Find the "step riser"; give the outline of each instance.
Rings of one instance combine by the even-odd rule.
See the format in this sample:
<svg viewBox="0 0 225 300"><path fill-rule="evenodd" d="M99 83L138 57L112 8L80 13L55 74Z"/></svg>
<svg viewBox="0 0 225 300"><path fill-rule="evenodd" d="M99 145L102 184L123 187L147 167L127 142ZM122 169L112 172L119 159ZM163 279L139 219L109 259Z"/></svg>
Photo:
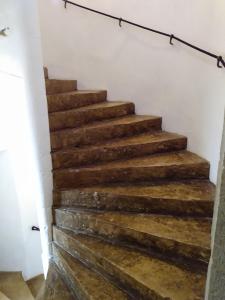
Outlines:
<svg viewBox="0 0 225 300"><path fill-rule="evenodd" d="M105 102L107 97L107 92L105 91L100 91L102 92L91 93L85 92L87 93L82 93L66 94L62 95L58 94L54 95L49 95L47 96L48 104L48 109L49 113L66 110L78 108L89 105Z"/></svg>
<svg viewBox="0 0 225 300"><path fill-rule="evenodd" d="M54 94L58 93L71 92L77 89L77 81L75 80L52 80L46 79L45 83L46 85L46 93L47 95Z"/></svg>
<svg viewBox="0 0 225 300"><path fill-rule="evenodd" d="M190 164L186 165L185 164L178 166L173 165L169 166L138 167L116 168L99 170L83 169L77 169L73 170L67 169L61 170L57 170L53 172L54 184L55 189L66 188L74 188L78 187L95 185L103 183L129 182L157 180L164 179L207 179L209 175L209 167L207 163L197 163L193 165Z"/></svg>
<svg viewBox="0 0 225 300"><path fill-rule="evenodd" d="M64 212L60 210L55 210L55 215L56 225L63 228L88 234L100 236L113 242L125 244L129 246L140 248L147 252L152 251L158 251L167 256L171 257L175 255L177 261L181 261L183 259L187 259L193 261L205 262L206 267L210 256L210 251L204 248L191 245L184 244L174 240L170 240L154 235L148 234L128 228L119 226L115 224L102 220L99 218L97 219L93 216L87 212L85 214L77 212L75 213Z"/></svg>
<svg viewBox="0 0 225 300"><path fill-rule="evenodd" d="M76 239L69 236L54 228L54 241L62 248L73 256L84 261L89 264L90 268L94 268L101 273L106 274L116 282L118 282L120 286L123 286L125 290L129 291L135 295L135 299L166 300L159 295L158 295L147 287L136 281L134 277L133 278L126 274L115 265L111 263L107 259L100 256L95 252L88 248L80 244Z"/></svg>
<svg viewBox="0 0 225 300"><path fill-rule="evenodd" d="M53 168L55 169L60 168L77 167L82 165L86 165L97 162L104 162L113 161L119 159L131 158L140 156L162 152L181 150L185 149L187 144L186 138L178 138L164 141L141 144L128 145L115 148L116 147L100 147L96 149L91 149L68 151L56 152L52 154Z"/></svg>
<svg viewBox="0 0 225 300"><path fill-rule="evenodd" d="M98 142L115 138L120 138L126 136L132 136L139 133L148 132L152 130L161 130L161 122L162 122L161 118L156 118L158 119L140 121L132 124L121 124L117 125L107 126L103 128L96 128L82 129L72 130L64 132L59 132L61 131L51 133L51 146L53 150L71 146L89 145L94 144Z"/></svg>
<svg viewBox="0 0 225 300"><path fill-rule="evenodd" d="M174 199L169 199L145 197L131 196L122 195L99 192L90 192L75 190L70 191L65 191L59 192L55 191L53 195L54 202L54 206L57 207L63 206L64 207L74 207L81 208L96 209L114 211L121 211L143 213L162 214L169 215L182 216L205 217L212 217L213 211L213 207L214 203L211 201L181 201Z"/></svg>
<svg viewBox="0 0 225 300"><path fill-rule="evenodd" d="M55 130L78 127L95 121L99 121L113 118L125 116L134 113L134 103L127 103L121 105L109 107L92 109L93 110L81 111L76 111L76 110L54 113L49 115L50 130L54 131Z"/></svg>

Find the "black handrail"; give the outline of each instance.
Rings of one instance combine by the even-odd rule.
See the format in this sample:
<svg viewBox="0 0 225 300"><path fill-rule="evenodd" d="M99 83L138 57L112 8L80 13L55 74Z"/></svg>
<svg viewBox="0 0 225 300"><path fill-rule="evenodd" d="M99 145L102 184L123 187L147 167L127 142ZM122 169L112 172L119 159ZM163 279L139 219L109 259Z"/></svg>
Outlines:
<svg viewBox="0 0 225 300"><path fill-rule="evenodd" d="M73 2L66 0L61 0L64 1L64 7L66 8L68 3L69 4L70 4L89 11L108 17L112 19L120 21L119 22L119 26L121 27L122 22L125 23L129 24L136 27L149 31L165 36L169 37L170 41L170 44L173 45L172 41L174 40L178 41L183 44L209 56L215 58L217 61L217 67L220 68L225 67L225 62L222 56L219 55L219 56L203 49L196 46L181 39L173 34L170 34L160 31L147 27L141 25L122 18L117 17L100 11L96 10L90 8Z"/></svg>

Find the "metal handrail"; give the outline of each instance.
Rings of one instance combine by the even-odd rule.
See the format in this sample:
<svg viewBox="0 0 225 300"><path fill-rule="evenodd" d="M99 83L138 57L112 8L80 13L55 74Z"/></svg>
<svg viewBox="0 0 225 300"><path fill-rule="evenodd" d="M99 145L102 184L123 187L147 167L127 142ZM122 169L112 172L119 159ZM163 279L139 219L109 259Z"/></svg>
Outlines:
<svg viewBox="0 0 225 300"><path fill-rule="evenodd" d="M117 17L103 12L78 4L71 1L66 0L62 0L64 3L64 7L67 8L67 4L69 4L90 11L94 13L99 14L112 19L120 21L119 22L119 23L120 28L122 26L122 22L145 30L150 31L163 36L169 37L169 41L171 45L173 45L172 41L175 40L187 46L208 56L215 58L217 61L217 67L220 68L225 67L225 62L222 56L221 55L217 55L201 48L194 45L181 39L173 34L170 34L157 30L138 24L122 18L121 17Z"/></svg>

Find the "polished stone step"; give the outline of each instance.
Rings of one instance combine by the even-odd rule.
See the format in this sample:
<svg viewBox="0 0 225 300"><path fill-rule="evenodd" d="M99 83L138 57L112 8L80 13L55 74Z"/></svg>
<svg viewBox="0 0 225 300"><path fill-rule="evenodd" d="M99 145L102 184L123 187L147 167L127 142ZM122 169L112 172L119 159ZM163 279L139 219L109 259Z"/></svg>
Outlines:
<svg viewBox="0 0 225 300"><path fill-rule="evenodd" d="M47 96L48 104L48 109L49 113L66 110L78 108L89 105L99 103L106 101L107 96L107 92L103 90L77 90L70 92L57 94L49 95Z"/></svg>
<svg viewBox="0 0 225 300"><path fill-rule="evenodd" d="M119 300L123 300L128 299L128 295L99 274L95 272L83 264L78 260L66 252L61 248L53 244L53 250L54 260L58 266L62 275L63 275L70 288L77 297L78 299L87 300L97 300L101 299L108 300L114 299Z"/></svg>
<svg viewBox="0 0 225 300"><path fill-rule="evenodd" d="M52 153L52 160L54 169L59 168L78 167L76 166L86 165L97 162L104 162L134 157L161 152L180 150L185 149L187 145L187 141L186 137L177 134L159 131L151 133L147 133L139 135L115 140L97 144L93 146L88 146L80 148L75 147L73 148L66 149Z"/></svg>
<svg viewBox="0 0 225 300"><path fill-rule="evenodd" d="M50 262L46 281L36 298L36 300L81 300L79 299L78 299L73 295L72 294L66 285L60 273L60 271L56 265L51 259Z"/></svg>
<svg viewBox="0 0 225 300"><path fill-rule="evenodd" d="M84 188L54 191L54 207L72 207L89 208L103 210L115 211L155 213L182 216L212 217L214 204L215 186L207 180L187 180L185 181L179 181L163 182L148 184L120 184L96 186Z"/></svg>
<svg viewBox="0 0 225 300"><path fill-rule="evenodd" d="M53 172L54 186L55 189L59 189L74 188L84 186L102 184L102 183L119 182L127 183L128 182L160 180L165 179L207 179L209 175L209 164L207 161L192 153L187 151L181 151L177 152L150 155L137 158L127 159L122 161L118 161L79 168L61 169L56 170Z"/></svg>
<svg viewBox="0 0 225 300"><path fill-rule="evenodd" d="M141 248L147 252L152 250L159 251L163 254L170 256L175 256L177 260L185 258L191 261L198 261L207 267L210 255L210 241L211 219L197 218L184 218L171 216L144 214L117 212L102 212L94 210L64 209L55 209L55 219L56 225L68 229L82 232L88 234L100 236L105 239L109 239L113 242L123 243L129 246Z"/></svg>
<svg viewBox="0 0 225 300"><path fill-rule="evenodd" d="M78 128L63 130L56 131L51 133L51 144L52 150L58 149L71 146L91 145L102 141L109 140L115 138L119 138L127 136L131 136L137 134L154 130L161 130L161 124L162 120L160 117L150 116L144 116L131 115L123 117L105 121L97 122Z"/></svg>
<svg viewBox="0 0 225 300"><path fill-rule="evenodd" d="M61 247L72 255L85 261L91 268L95 268L100 272L105 273L112 278L127 290L131 292L135 299L155 299L160 300L164 299L183 300L204 299L205 276L201 274L183 269L170 263L148 255L136 250L123 247L111 244L96 238L79 234L74 234L69 231L56 228L54 228L54 241Z"/></svg>
<svg viewBox="0 0 225 300"><path fill-rule="evenodd" d="M79 127L89 123L103 120L116 118L132 114L134 113L134 104L130 102L118 101L110 101L112 102L107 101L102 103L95 104L75 109L51 113L49 115L49 123L51 131L62 129Z"/></svg>
<svg viewBox="0 0 225 300"><path fill-rule="evenodd" d="M71 92L77 89L77 81L75 80L66 80L50 79L46 79L45 81L46 89L46 93L47 95L59 93Z"/></svg>

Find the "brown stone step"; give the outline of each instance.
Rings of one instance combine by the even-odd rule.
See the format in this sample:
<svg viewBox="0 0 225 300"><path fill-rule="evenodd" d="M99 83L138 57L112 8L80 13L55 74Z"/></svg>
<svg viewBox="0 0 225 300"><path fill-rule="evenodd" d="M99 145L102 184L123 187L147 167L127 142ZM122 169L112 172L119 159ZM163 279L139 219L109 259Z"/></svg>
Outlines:
<svg viewBox="0 0 225 300"><path fill-rule="evenodd" d="M60 93L70 92L76 90L77 88L77 81L75 80L62 80L50 79L46 79L45 81L46 87L46 91L47 95L53 94Z"/></svg>
<svg viewBox="0 0 225 300"><path fill-rule="evenodd" d="M107 102L100 103L83 107L76 109L52 113L49 114L49 118L50 130L54 131L55 130L70 128L78 127L92 122L121 117L126 115L133 114L135 109L134 104L130 102L116 101L111 102L107 101Z"/></svg>
<svg viewBox="0 0 225 300"><path fill-rule="evenodd" d="M75 167L89 164L96 162L104 162L128 158L161 152L180 150L185 149L187 144L187 138L176 134L159 131L152 133L146 133L141 135L130 137L120 139L98 144L94 146L88 146L81 148L72 148L59 151L52 153L53 169L61 168Z"/></svg>
<svg viewBox="0 0 225 300"><path fill-rule="evenodd" d="M70 291L62 278L61 274L59 274L60 271L56 265L52 260L50 260L48 272L47 277L45 283L40 290L38 296L34 299L39 300L78 300ZM25 300L27 299L22 299Z"/></svg>
<svg viewBox="0 0 225 300"><path fill-rule="evenodd" d="M168 262L163 261L156 258L132 249L110 244L96 238L91 237L78 234L77 235L65 230L54 228L54 241L72 255L80 258L86 261L92 269L94 266L98 271L106 273L122 285L134 295L134 299L155 299L160 300L164 299L183 300L204 299L205 276L201 274L185 270Z"/></svg>
<svg viewBox="0 0 225 300"><path fill-rule="evenodd" d="M128 299L128 295L121 290L116 287L102 276L87 267L75 258L66 252L61 248L53 244L53 250L54 260L58 266L66 281L78 299L87 300L97 300L101 299L108 300L114 299L123 300Z"/></svg>
<svg viewBox="0 0 225 300"><path fill-rule="evenodd" d="M48 79L48 70L45 66L44 68L44 75L45 79Z"/></svg>
<svg viewBox="0 0 225 300"><path fill-rule="evenodd" d="M215 187L213 184L206 180L188 180L183 182L179 181L165 182L151 184L127 185L108 185L96 186L71 190L54 191L54 205L57 207L63 206L72 207L90 208L104 210L118 211L154 213L189 216L212 217L213 212Z"/></svg>
<svg viewBox="0 0 225 300"><path fill-rule="evenodd" d="M145 214L141 214L118 212L103 212L90 210L68 209L55 209L55 215L56 225L60 227L93 235L100 236L113 242L123 243L129 246L138 247L148 252L154 250L158 251L170 257L175 256L175 260L187 259L191 262L198 261L207 267L210 255L210 239L211 219L184 218L169 216Z"/></svg>
<svg viewBox="0 0 225 300"><path fill-rule="evenodd" d="M66 110L78 108L89 105L99 103L106 101L107 96L107 92L103 90L97 90L93 91L89 90L76 90L78 91L74 91L65 93L49 95L47 96L48 104L48 109L49 113L53 112Z"/></svg>
<svg viewBox="0 0 225 300"><path fill-rule="evenodd" d="M148 181L164 179L206 179L209 175L209 164L207 161L192 153L187 151L181 151L169 153L157 154L119 161L73 169L58 169L53 172L54 184L54 188L59 189L74 188L83 186L94 185L113 182L123 182Z"/></svg>
<svg viewBox="0 0 225 300"><path fill-rule="evenodd" d="M57 131L51 133L51 146L53 150L65 147L74 146L87 145L94 144L101 141L108 140L115 138L120 138L126 136L130 136L141 133L153 130L161 130L161 124L162 120L160 117L150 116L141 116L132 115L123 117L105 121L97 122L84 126L80 128L70 129Z"/></svg>

